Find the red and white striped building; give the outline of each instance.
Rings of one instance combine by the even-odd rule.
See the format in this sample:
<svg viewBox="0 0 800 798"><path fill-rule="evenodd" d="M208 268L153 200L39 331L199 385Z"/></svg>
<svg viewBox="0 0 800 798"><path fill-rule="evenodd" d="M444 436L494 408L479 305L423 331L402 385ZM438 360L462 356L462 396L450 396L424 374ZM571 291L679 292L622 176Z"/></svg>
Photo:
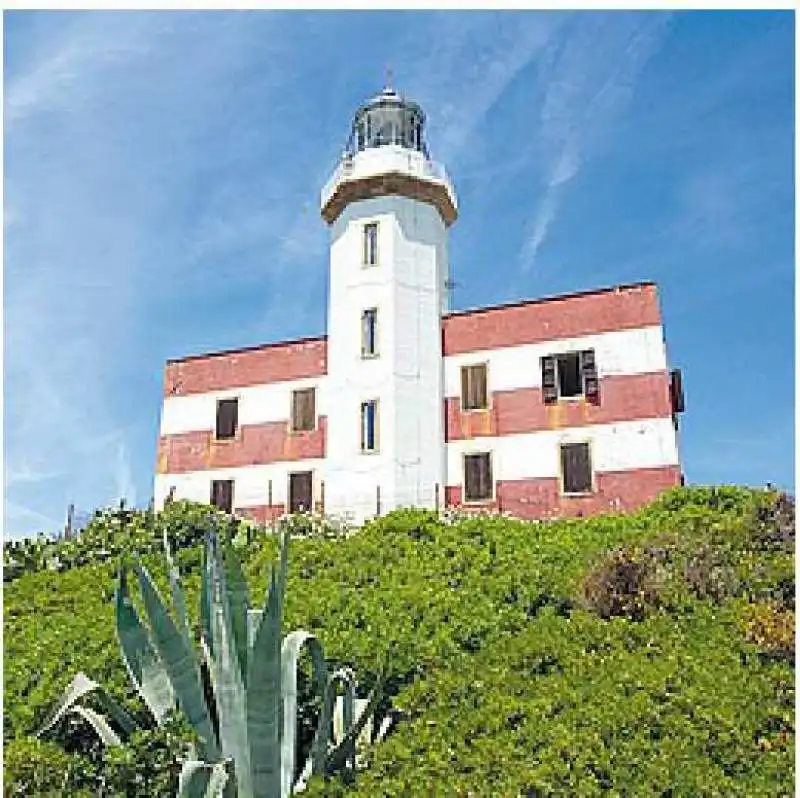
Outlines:
<svg viewBox="0 0 800 798"><path fill-rule="evenodd" d="M155 489L157 508L170 496L215 504L263 522L291 510L312 508L356 523L401 506L489 508L529 519L633 509L681 481L677 419L684 406L679 372L669 370L656 285L642 283L460 312L448 312L448 228L457 218L456 194L446 172L428 156L423 137L424 115L418 106L387 89L357 111L348 148L321 195L321 213L330 230L328 335L184 358L167 362Z"/></svg>

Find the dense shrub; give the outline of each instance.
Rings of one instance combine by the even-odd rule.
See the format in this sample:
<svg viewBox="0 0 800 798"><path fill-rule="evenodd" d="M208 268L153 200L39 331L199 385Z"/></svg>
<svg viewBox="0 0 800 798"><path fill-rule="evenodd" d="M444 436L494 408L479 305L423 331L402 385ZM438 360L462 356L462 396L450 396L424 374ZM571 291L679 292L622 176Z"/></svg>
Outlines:
<svg viewBox="0 0 800 798"><path fill-rule="evenodd" d="M354 796L441 794L480 795L794 795L794 661L768 653L767 641L786 640L788 616L782 615L772 638L751 621L762 603L787 613L776 597L794 592L793 558L783 545L763 545L763 525L789 529L785 515L769 515L775 494L726 488L675 490L636 514L530 524L500 517L442 518L433 513L402 511L377 520L343 539L307 538L293 542L286 612L288 628L304 627L318 634L333 661L353 665L368 683L383 655L388 655L390 700L405 713L394 734L370 755L370 766L347 793ZM119 784L145 771L160 786L154 794L171 794L170 744L150 736L98 760L29 738L76 670L86 671L134 712L142 709L125 673L115 640L112 601L116 563L111 559L58 572L26 573L4 588L6 794L97 795L98 783ZM254 596L264 595L276 541L266 534L247 536L236 533ZM584 587L605 566L609 585L630 585L616 594L628 614L607 612L608 620L585 608ZM196 622L197 548L182 551L190 613ZM339 795L335 784L312 784L308 795ZM166 581L157 557L146 560L163 590ZM729 587L719 588L719 567L733 574ZM644 595L641 614L630 596Z"/></svg>
<svg viewBox="0 0 800 798"><path fill-rule="evenodd" d="M794 612L784 610L772 603L760 603L748 607L745 613L747 638L767 654L793 661L795 652L795 616Z"/></svg>

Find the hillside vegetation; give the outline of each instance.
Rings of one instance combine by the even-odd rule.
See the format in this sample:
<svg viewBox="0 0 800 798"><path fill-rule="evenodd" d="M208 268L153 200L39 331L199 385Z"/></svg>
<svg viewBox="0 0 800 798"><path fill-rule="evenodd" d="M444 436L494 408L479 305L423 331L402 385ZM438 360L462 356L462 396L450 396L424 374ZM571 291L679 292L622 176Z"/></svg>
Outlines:
<svg viewBox="0 0 800 798"><path fill-rule="evenodd" d="M286 628L307 628L321 639L327 656L369 678L388 656L390 701L404 716L391 735L372 751L354 786L313 781L305 795L640 796L794 796L794 504L784 494L731 488L685 488L672 491L636 514L530 524L499 517L453 518L420 511L398 511L341 540L314 535L292 540ZM179 767L175 763L188 729L179 722L138 734L124 746L103 751L77 718L53 738L38 740L32 736L77 670L87 673L140 718L146 716L125 672L115 636L113 596L120 554L139 550L162 588L167 584L159 551L162 529L167 528L184 575L190 615L196 623L199 556L197 523L209 509L179 503L156 517L132 511L100 514L79 540L47 547L43 542L6 550L7 581L4 591L4 795L174 795ZM254 596L264 596L277 547L273 536L242 524L229 528Z"/></svg>

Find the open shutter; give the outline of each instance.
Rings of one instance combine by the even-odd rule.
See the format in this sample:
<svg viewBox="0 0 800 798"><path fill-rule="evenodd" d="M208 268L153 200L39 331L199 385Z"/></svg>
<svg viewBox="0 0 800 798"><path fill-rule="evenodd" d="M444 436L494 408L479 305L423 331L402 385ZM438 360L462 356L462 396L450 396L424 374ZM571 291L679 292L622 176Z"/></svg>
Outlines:
<svg viewBox="0 0 800 798"><path fill-rule="evenodd" d="M675 369L671 371L670 380L670 393L673 413L682 413L685 409L685 402L682 383L682 374L680 369Z"/></svg>
<svg viewBox="0 0 800 798"><path fill-rule="evenodd" d="M595 399L599 396L599 383L597 373L595 357L595 353L593 349L581 351L581 365L583 377L585 397Z"/></svg>
<svg viewBox="0 0 800 798"><path fill-rule="evenodd" d="M556 360L555 356L545 356L541 358L542 380L542 387L543 399L545 404L555 403L558 398L556 371Z"/></svg>

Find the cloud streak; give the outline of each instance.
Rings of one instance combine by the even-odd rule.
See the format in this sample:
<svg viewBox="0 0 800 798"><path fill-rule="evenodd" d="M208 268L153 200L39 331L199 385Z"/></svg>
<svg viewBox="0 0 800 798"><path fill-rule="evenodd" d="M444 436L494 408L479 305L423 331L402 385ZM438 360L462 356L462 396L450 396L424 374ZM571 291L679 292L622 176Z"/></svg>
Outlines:
<svg viewBox="0 0 800 798"><path fill-rule="evenodd" d="M610 15L579 15L568 31L565 39L548 49L542 60L539 72L539 86L544 96L539 122L539 137L542 143L545 158L543 189L535 211L526 231L525 240L519 255L519 267L522 275L530 271L558 216L566 189L598 150L632 99L637 79L648 62L662 45L670 24L670 16L663 14L616 14Z"/></svg>

